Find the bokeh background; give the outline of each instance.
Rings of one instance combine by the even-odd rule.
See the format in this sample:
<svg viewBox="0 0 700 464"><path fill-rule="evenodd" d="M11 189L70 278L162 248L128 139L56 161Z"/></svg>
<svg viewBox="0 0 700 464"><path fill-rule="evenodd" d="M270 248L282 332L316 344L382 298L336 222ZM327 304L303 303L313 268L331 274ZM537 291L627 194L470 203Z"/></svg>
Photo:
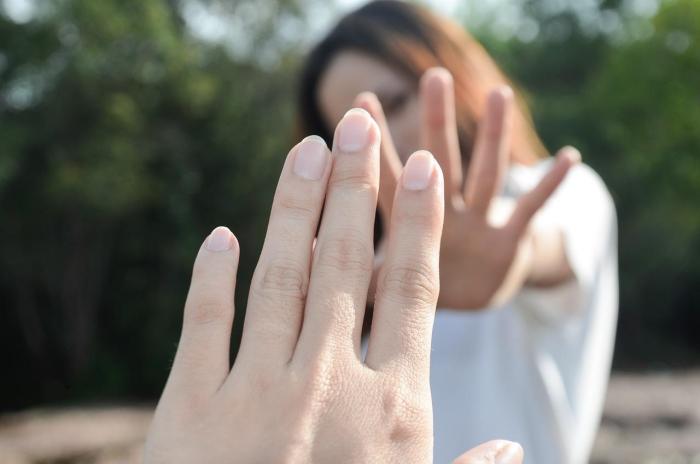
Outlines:
<svg viewBox="0 0 700 464"><path fill-rule="evenodd" d="M192 261L202 239L217 224L229 225L242 245L237 307L244 308L247 287L260 248L275 182L285 154L293 143L296 75L305 52L343 12L362 3L356 0L0 0L0 427L0 462L108 462L133 459L150 411L164 384L176 345ZM617 204L620 224L621 305L612 383L594 462L700 463L700 207L700 0L468 0L423 2L458 20L477 36L527 94L539 130L550 149L573 143L606 181Z"/></svg>

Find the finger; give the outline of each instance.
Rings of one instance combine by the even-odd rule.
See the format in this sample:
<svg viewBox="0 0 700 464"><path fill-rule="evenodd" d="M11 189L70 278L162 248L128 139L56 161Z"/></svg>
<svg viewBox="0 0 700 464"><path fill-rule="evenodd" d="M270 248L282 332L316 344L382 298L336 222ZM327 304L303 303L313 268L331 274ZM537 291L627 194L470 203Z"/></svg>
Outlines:
<svg viewBox="0 0 700 464"><path fill-rule="evenodd" d="M423 112L423 120L421 137L423 146L435 156L444 174L447 200L461 190L462 179L461 154L458 137L455 109L454 82L451 74L445 68L430 68L423 76L420 83L420 90Z"/></svg>
<svg viewBox="0 0 700 464"><path fill-rule="evenodd" d="M380 270L384 263L386 252L386 233L383 238L375 247L375 254L373 264L373 269L372 276L368 290L368 306L374 306L374 299L376 291L377 278ZM387 226L391 221L387 221Z"/></svg>
<svg viewBox="0 0 700 464"><path fill-rule="evenodd" d="M368 92L359 94L355 101L355 106L365 109L373 118L379 127L381 135L380 160L380 182L378 198L378 203L384 226L388 228L394 196L397 184L402 168L402 163L396 151L382 107L375 94Z"/></svg>
<svg viewBox="0 0 700 464"><path fill-rule="evenodd" d="M274 198L265 241L251 284L243 334L237 362L259 364L263 362L279 365L286 363L290 360L298 339L308 285L313 245L326 190L330 167L330 153L324 141L320 137L312 136L305 139L290 151L282 171Z"/></svg>
<svg viewBox="0 0 700 464"><path fill-rule="evenodd" d="M181 337L166 391L189 397L206 397L217 391L228 374L229 368L229 351L231 331L234 312L234 289L239 256L239 245L234 235L226 227L217 227L209 236L200 249L194 264L191 283L185 306Z"/></svg>
<svg viewBox="0 0 700 464"><path fill-rule="evenodd" d="M429 362L432 327L439 289L439 253L444 213L443 180L440 168L429 152L420 151L413 154L406 164L395 198L386 259L378 277L373 320L366 360L367 367L377 370L390 371L399 376L407 372L419 382L427 381L429 370Z"/></svg>
<svg viewBox="0 0 700 464"><path fill-rule="evenodd" d="M511 228L515 233L520 234L525 230L534 214L538 211L561 183L571 167L580 161L581 157L580 153L574 147L564 147L557 155L553 165L550 170L541 180L538 185L519 199L512 215L508 222L507 227Z"/></svg>
<svg viewBox="0 0 700 464"><path fill-rule="evenodd" d="M368 287L372 273L373 259L373 232L379 181L379 156L380 134L376 123L366 111L358 108L349 111L340 122L334 136L333 162L323 214L312 264L311 276L302 330L294 357L304 364L329 349L354 350L358 360L360 355L360 337Z"/></svg>
<svg viewBox="0 0 700 464"><path fill-rule="evenodd" d="M473 155L469 168L468 177L465 188L465 202L470 209L482 217L486 216L492 199L501 187L509 162L512 119L512 106L513 94L511 88L503 86L490 93L483 119L479 125L478 133Z"/></svg>
<svg viewBox="0 0 700 464"><path fill-rule="evenodd" d="M495 440L483 444L465 453L453 461L453 464L522 464L523 460L523 451L521 446L517 443L501 440Z"/></svg>

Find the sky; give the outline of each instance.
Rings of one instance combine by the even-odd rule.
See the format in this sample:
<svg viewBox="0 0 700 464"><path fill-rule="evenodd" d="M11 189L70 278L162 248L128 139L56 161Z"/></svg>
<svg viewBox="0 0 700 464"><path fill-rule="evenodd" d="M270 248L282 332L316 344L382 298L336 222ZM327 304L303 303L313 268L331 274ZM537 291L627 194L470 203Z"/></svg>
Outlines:
<svg viewBox="0 0 700 464"><path fill-rule="evenodd" d="M23 23L31 19L34 11L33 0L0 0L0 1L5 11L12 20L19 23Z"/></svg>

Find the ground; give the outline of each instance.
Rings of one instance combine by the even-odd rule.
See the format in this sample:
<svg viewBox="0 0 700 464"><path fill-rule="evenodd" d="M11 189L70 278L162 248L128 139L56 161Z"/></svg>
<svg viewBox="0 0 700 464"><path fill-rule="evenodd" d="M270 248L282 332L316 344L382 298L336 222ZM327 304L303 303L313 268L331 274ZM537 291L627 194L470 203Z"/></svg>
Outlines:
<svg viewBox="0 0 700 464"><path fill-rule="evenodd" d="M700 371L679 374L669 374L659 373L647 375L631 374L617 374L613 376L608 392L602 425L596 441L591 464L700 464Z"/></svg>
<svg viewBox="0 0 700 464"><path fill-rule="evenodd" d="M613 375L607 397L602 425L596 441L591 464L700 464L700 371L683 373L626 374L618 373ZM74 408L55 410L38 409L0 416L0 464L76 463L83 464L127 464L140 462L141 447L152 412L150 407L112 406L96 408Z"/></svg>

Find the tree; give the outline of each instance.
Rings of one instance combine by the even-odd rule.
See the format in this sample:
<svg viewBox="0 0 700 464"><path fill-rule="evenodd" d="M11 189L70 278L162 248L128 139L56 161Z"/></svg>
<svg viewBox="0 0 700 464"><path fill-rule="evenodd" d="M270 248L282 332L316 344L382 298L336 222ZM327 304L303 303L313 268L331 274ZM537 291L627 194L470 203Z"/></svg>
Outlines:
<svg viewBox="0 0 700 464"><path fill-rule="evenodd" d="M665 1L653 22L654 34L645 39L622 44L611 53L590 83L585 96L582 114L602 137L591 147L617 197L620 227L621 299L623 304L620 322L620 355L636 364L682 365L697 361L700 348L695 330L700 324L700 287L700 265L694 257L700 256L700 218L695 199L700 198L700 91L697 78L700 73L700 4L692 0Z"/></svg>
<svg viewBox="0 0 700 464"><path fill-rule="evenodd" d="M700 267L692 257L699 253L700 217L692 199L700 197L700 87L696 84L700 70L700 4L692 0L668 0L661 3L658 10L627 11L628 2L609 1L598 4L598 12L588 11L590 17L615 17L620 21L615 29L590 30L572 4L557 10L545 7L549 2L524 1L524 11L537 22L538 35L531 41L523 42L516 37L504 42L486 31L485 42L503 66L526 90L532 104L538 129L551 150L569 143L580 148L585 162L593 166L606 182L616 200L620 229L619 233L621 298L615 365L620 367L672 366L698 362L700 349L694 329L699 323L700 290L697 285Z"/></svg>
<svg viewBox="0 0 700 464"><path fill-rule="evenodd" d="M240 286L245 289L262 237L276 176L290 143L292 82L288 78L293 62L282 48L276 66L261 67L252 49L250 55L233 58L223 46L194 38L173 1L68 0L53 3L25 25L0 17L0 96L0 211L0 251L3 352L11 353L9 373L0 390L11 401L3 407L18 407L35 402L110 396L155 396L161 388L176 339L193 255L210 229L221 223L231 226L243 244Z"/></svg>

